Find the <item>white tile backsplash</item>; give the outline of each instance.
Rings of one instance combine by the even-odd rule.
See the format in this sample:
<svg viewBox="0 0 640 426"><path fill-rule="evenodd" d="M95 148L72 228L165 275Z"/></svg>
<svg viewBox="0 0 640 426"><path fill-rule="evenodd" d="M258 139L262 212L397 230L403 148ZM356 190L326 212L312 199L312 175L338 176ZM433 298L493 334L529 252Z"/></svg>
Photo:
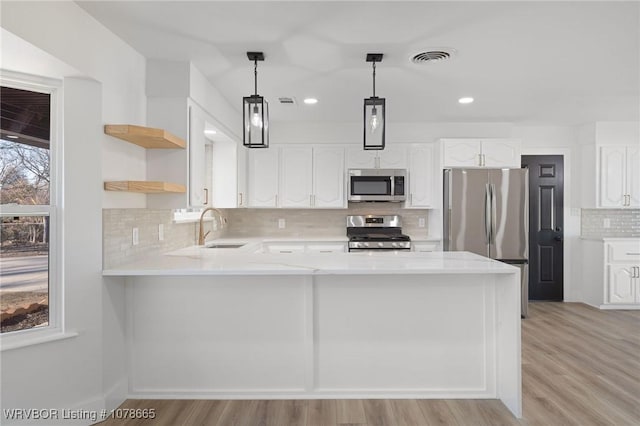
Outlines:
<svg viewBox="0 0 640 426"><path fill-rule="evenodd" d="M581 214L581 236L584 238L626 237L640 237L640 209L582 209Z"/></svg>

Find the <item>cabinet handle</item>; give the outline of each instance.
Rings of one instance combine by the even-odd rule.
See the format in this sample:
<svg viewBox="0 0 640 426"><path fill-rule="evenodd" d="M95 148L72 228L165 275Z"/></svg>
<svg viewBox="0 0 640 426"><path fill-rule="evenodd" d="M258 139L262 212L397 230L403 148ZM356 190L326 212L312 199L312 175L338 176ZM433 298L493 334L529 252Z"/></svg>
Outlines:
<svg viewBox="0 0 640 426"><path fill-rule="evenodd" d="M239 195L239 206L242 206L243 204L243 194L241 193L237 194Z"/></svg>
<svg viewBox="0 0 640 426"><path fill-rule="evenodd" d="M205 199L204 204L207 205L209 201L209 195L208 197L209 192L207 188L204 188L205 195Z"/></svg>
<svg viewBox="0 0 640 426"><path fill-rule="evenodd" d="M310 194L309 196L309 200L310 206L313 206L313 195Z"/></svg>
<svg viewBox="0 0 640 426"><path fill-rule="evenodd" d="M409 198L409 202L410 206L413 206L413 195L414 194L410 193Z"/></svg>
<svg viewBox="0 0 640 426"><path fill-rule="evenodd" d="M278 207L278 194L275 194L275 207Z"/></svg>
<svg viewBox="0 0 640 426"><path fill-rule="evenodd" d="M313 194L313 205L315 208L316 204L316 196L317 195Z"/></svg>
<svg viewBox="0 0 640 426"><path fill-rule="evenodd" d="M482 166L482 154L478 154L478 166Z"/></svg>
<svg viewBox="0 0 640 426"><path fill-rule="evenodd" d="M486 155L484 154L482 154L483 162L483 164L481 165L486 166Z"/></svg>

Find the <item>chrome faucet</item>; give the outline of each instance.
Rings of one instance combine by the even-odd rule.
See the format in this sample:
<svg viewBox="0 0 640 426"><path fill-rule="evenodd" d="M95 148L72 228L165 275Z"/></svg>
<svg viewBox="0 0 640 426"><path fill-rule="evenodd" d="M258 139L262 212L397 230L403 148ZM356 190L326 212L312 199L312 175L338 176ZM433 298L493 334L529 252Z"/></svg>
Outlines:
<svg viewBox="0 0 640 426"><path fill-rule="evenodd" d="M223 228L223 216L222 212L218 209L213 207L209 207L204 209L200 217L199 224L199 228L198 245L204 245L206 236L212 231L204 232L204 225L203 223L205 214L209 211L212 211L218 213L220 220L220 227ZM215 221L215 216L214 219Z"/></svg>

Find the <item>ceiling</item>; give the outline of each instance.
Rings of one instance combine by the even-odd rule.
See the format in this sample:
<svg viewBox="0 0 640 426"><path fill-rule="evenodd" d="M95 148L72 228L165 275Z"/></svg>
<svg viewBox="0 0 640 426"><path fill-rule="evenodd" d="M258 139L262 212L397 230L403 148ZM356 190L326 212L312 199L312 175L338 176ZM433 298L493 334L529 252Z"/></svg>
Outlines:
<svg viewBox="0 0 640 426"><path fill-rule="evenodd" d="M385 58L377 67L376 94L387 99L388 122L501 122L573 125L596 121L634 121L640 118L640 2L374 2L318 1L264 2L172 1L112 2L90 1L77 3L147 58L191 61L240 113L242 97L253 93L253 64L246 58L246 51L264 51L266 60L258 65L258 92L269 100L271 121L334 122L360 122L363 98L371 96L371 66L364 61L367 52L382 52ZM409 59L413 54L436 48L456 49L451 60L415 66ZM297 104L292 106L279 105L278 97L295 97ZM473 96L476 102L463 106L456 101L463 96ZM308 96L320 99L316 105L307 106L301 101Z"/></svg>

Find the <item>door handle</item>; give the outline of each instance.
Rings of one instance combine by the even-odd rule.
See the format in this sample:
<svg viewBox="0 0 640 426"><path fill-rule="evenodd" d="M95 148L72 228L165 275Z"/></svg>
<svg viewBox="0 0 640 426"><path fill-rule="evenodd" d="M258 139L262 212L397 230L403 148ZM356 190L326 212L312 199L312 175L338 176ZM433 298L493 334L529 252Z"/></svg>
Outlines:
<svg viewBox="0 0 640 426"><path fill-rule="evenodd" d="M558 236L560 235L556 236L555 235L554 240L559 242L563 241L563 240L562 236Z"/></svg>
<svg viewBox="0 0 640 426"><path fill-rule="evenodd" d="M487 183L485 187L485 199L484 203L485 211L485 238L486 244L491 244L491 215L492 211L491 206L491 189L490 184Z"/></svg>

